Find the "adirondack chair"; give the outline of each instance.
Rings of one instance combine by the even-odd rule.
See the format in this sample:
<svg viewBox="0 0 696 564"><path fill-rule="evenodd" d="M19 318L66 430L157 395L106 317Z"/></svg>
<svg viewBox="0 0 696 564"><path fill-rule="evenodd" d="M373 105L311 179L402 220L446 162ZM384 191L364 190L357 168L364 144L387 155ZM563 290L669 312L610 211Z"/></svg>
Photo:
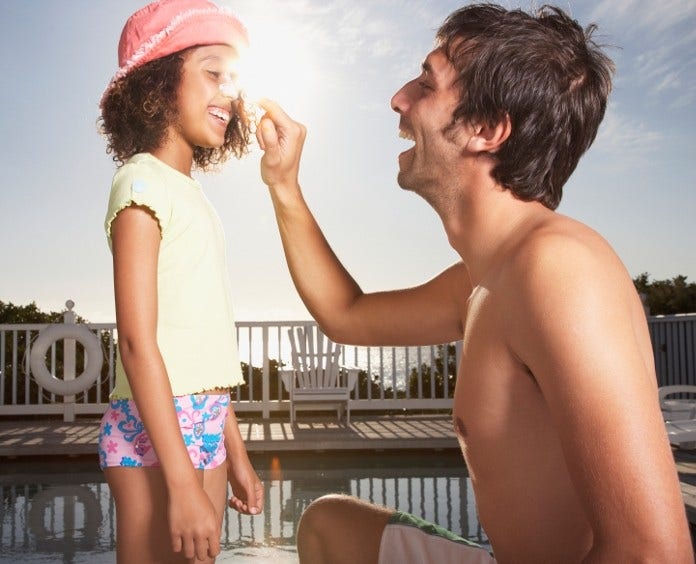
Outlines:
<svg viewBox="0 0 696 564"><path fill-rule="evenodd" d="M696 386L690 385L667 385L659 388L658 393L661 409L670 443L679 447L692 449L696 447L696 400L694 396L696 392ZM677 394L688 395L688 398L667 398Z"/></svg>
<svg viewBox="0 0 696 564"><path fill-rule="evenodd" d="M669 385L660 387L658 390L660 406L665 421L679 421L683 420L696 419L696 386L690 385ZM687 395L691 397L679 399L675 398L667 399L671 396L676 394Z"/></svg>
<svg viewBox="0 0 696 564"><path fill-rule="evenodd" d="M329 408L337 410L337 415L339 422L343 417L343 411L346 410L346 423L350 424L350 394L357 382L359 369L355 367L347 367L339 365L340 345L331 341L315 326L308 325L288 330L291 347L292 368L279 371L284 386L290 396L290 421L294 426L297 409L320 410Z"/></svg>

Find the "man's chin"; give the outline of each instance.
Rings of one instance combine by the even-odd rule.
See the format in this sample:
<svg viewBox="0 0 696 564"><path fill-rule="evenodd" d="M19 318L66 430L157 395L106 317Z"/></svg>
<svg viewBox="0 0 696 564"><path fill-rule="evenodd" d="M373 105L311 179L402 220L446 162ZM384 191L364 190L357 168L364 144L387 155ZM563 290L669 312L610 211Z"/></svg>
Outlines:
<svg viewBox="0 0 696 564"><path fill-rule="evenodd" d="M412 185L409 181L408 177L406 173L400 170L397 176L397 182L400 187L405 190L409 191L413 191Z"/></svg>

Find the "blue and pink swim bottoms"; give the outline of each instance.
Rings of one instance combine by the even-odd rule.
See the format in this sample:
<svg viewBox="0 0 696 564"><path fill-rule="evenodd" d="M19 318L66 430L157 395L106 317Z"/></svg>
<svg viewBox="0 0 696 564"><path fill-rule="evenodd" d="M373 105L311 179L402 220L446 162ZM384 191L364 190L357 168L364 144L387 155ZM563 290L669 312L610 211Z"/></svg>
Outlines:
<svg viewBox="0 0 696 564"><path fill-rule="evenodd" d="M182 436L194 468L199 469L212 469L224 463L226 459L223 433L230 400L229 394L192 394L173 398ZM114 467L158 467L160 464L133 399L117 399L111 401L101 421L98 446L99 462L101 468Z"/></svg>

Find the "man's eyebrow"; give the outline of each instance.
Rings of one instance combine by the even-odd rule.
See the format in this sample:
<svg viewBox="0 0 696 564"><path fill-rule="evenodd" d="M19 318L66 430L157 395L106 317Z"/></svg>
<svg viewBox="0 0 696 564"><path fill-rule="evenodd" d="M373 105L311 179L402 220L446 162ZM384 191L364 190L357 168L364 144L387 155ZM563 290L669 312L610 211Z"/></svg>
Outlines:
<svg viewBox="0 0 696 564"><path fill-rule="evenodd" d="M432 74L433 70L431 65L428 61L424 61L421 66L424 73L425 72L427 74Z"/></svg>

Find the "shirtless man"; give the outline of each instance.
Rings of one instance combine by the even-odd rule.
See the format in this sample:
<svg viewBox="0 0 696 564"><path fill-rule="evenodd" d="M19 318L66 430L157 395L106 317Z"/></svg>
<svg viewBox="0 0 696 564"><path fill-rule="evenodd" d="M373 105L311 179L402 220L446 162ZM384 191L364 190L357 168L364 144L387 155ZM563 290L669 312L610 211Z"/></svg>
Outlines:
<svg viewBox="0 0 696 564"><path fill-rule="evenodd" d="M297 175L306 130L270 101L257 133L263 149L262 176L269 187L291 275L309 311L333 341L360 345L426 345L464 339L453 408L454 425L475 491L480 520L490 540L496 561L516 563L625 562L693 562L692 548L676 473L658 405L651 345L643 309L627 270L605 240L586 226L553 211L560 201L563 185L594 138L605 111L614 66L579 25L558 9L546 8L534 16L489 5L472 5L452 13L438 32L436 46L423 62L421 75L404 85L392 98L402 135L414 141L414 146L399 156L399 185L422 196L439 214L450 243L462 260L421 286L366 295L335 257L303 199ZM399 526L402 515L348 496L328 496L315 501L305 512L298 533L298 549L302 563L431 563L491 561L489 553L419 533L418 528Z"/></svg>

